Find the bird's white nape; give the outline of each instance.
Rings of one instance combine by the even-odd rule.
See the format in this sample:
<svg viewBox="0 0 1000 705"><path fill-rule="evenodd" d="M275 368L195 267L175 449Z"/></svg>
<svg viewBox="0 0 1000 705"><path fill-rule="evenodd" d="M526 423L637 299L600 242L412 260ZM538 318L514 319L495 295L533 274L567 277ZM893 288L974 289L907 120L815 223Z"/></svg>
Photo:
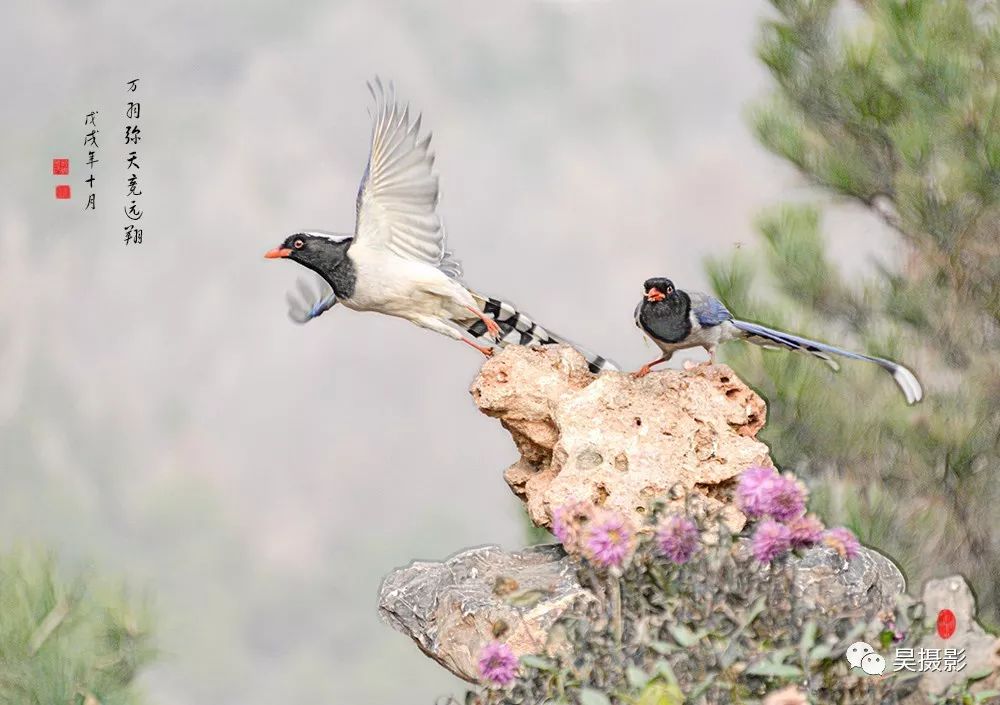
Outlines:
<svg viewBox="0 0 1000 705"><path fill-rule="evenodd" d="M304 230L300 233L307 236L324 238L334 243L342 243L350 240L354 237L352 234L338 233L321 230Z"/></svg>

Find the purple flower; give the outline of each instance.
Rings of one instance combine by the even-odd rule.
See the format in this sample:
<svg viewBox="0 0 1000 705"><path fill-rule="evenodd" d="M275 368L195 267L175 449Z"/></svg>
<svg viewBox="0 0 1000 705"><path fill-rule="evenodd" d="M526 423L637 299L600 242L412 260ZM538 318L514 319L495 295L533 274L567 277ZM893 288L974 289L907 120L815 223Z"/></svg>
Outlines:
<svg viewBox="0 0 1000 705"><path fill-rule="evenodd" d="M752 551L757 560L768 563L787 552L791 546L791 532L788 527L773 520L768 519L760 522L757 527L752 539Z"/></svg>
<svg viewBox="0 0 1000 705"><path fill-rule="evenodd" d="M885 621L885 627L892 635L892 639L894 643L898 643L904 639L906 635L901 629L899 629L893 620Z"/></svg>
<svg viewBox="0 0 1000 705"><path fill-rule="evenodd" d="M844 527L839 527L827 530L823 536L824 543L837 551L844 559L849 560L857 556L860 550L860 543L852 532L848 529Z"/></svg>
<svg viewBox="0 0 1000 705"><path fill-rule="evenodd" d="M777 471L772 468L762 467L750 467L741 474L736 494L736 501L739 508L749 518L754 519L763 516L768 496L768 487L778 475Z"/></svg>
<svg viewBox="0 0 1000 705"><path fill-rule="evenodd" d="M491 641L484 646L479 653L478 666L481 679L491 685L503 687L508 685L515 679L518 668L518 660L511 648L506 644L499 641Z"/></svg>
<svg viewBox="0 0 1000 705"><path fill-rule="evenodd" d="M754 519L769 516L780 521L787 521L799 516L805 512L806 498L806 488L790 475L780 475L774 468L752 467L742 473L736 493L737 506L750 518Z"/></svg>
<svg viewBox="0 0 1000 705"><path fill-rule="evenodd" d="M590 503L579 501L557 507L552 514L551 529L555 536L568 552L575 552L578 548L578 543L580 527L589 520L594 508Z"/></svg>
<svg viewBox="0 0 1000 705"><path fill-rule="evenodd" d="M797 517L789 521L787 524L791 534L791 547L798 548L811 546L820 542L823 537L824 527L821 521L812 514Z"/></svg>
<svg viewBox="0 0 1000 705"><path fill-rule="evenodd" d="M634 532L628 520L620 513L604 510L597 514L587 526L585 534L585 554L593 561L603 567L617 567L623 565L631 555L634 549Z"/></svg>
<svg viewBox="0 0 1000 705"><path fill-rule="evenodd" d="M689 518L674 514L662 520L657 528L656 535L656 540L659 550L667 559L676 564L685 564L697 550L699 545L699 532L696 524Z"/></svg>
<svg viewBox="0 0 1000 705"><path fill-rule="evenodd" d="M807 493L805 486L789 474L778 476L768 484L768 505L765 509L765 514L769 515L779 521L786 522L800 516L805 512Z"/></svg>

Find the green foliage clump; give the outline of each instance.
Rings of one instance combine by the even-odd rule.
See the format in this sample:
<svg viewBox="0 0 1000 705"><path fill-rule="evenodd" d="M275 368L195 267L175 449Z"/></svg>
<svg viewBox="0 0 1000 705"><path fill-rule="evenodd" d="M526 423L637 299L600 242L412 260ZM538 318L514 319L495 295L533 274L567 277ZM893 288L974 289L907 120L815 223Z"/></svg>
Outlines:
<svg viewBox="0 0 1000 705"><path fill-rule="evenodd" d="M52 557L27 550L16 550L0 556L0 703L7 705L131 705L142 702L134 682L139 671L153 656L145 617L118 592L99 592L93 581L80 578L68 581L59 577Z"/></svg>
<svg viewBox="0 0 1000 705"><path fill-rule="evenodd" d="M769 423L762 435L776 459L809 480L818 512L829 522L847 524L866 542L895 557L914 584L941 573L963 573L977 591L985 620L1000 626L1000 352L1000 37L997 4L952 0L872 0L841 4L831 0L770 0L777 13L765 23L758 52L777 84L773 96L753 116L760 141L829 193L865 207L897 233L899 254L869 277L846 277L827 253L816 205L785 206L760 218L763 268L746 255L709 264L715 290L736 315L899 360L914 369L927 388L925 402L907 409L881 369L848 361L838 377L812 360L754 350L727 349L725 358L769 400Z"/></svg>
<svg viewBox="0 0 1000 705"><path fill-rule="evenodd" d="M748 531L734 537L722 526L702 527L700 549L683 565L673 563L660 554L652 537L659 512L654 512L638 533L642 538L625 568L604 569L584 556L579 556L579 579L599 600L570 609L550 632L546 655L522 657L519 677L509 688L467 692L464 705L626 705L680 705L684 703L761 703L766 695L789 685L807 689L811 701L832 705L863 702L898 703L917 689L916 674L903 671L875 679L850 668L843 656L848 646L859 640L882 644L885 653L891 645L914 648L924 634L922 606L917 603L866 622L844 614L841 605L817 606L801 599L793 587L799 558L790 553L766 566L755 559L748 547ZM958 697L941 699L941 703L962 703ZM806 550L832 552L828 546Z"/></svg>

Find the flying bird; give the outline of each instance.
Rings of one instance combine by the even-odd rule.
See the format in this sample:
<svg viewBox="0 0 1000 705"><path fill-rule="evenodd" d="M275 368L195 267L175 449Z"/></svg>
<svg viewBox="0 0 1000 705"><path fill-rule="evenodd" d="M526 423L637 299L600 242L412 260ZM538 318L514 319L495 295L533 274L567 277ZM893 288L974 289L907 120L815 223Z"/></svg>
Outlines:
<svg viewBox="0 0 1000 705"><path fill-rule="evenodd" d="M714 365L716 349L719 344L733 340L743 340L765 347L773 347L808 353L823 360L836 369L838 365L831 355L873 363L890 373L910 404L920 401L923 395L922 387L913 373L904 366L889 360L853 352L746 321L737 320L719 300L707 294L676 289L668 278L650 278L644 284L644 296L635 310L635 323L663 352L662 356L644 365L634 375L638 377L646 376L654 365L667 361L678 350L701 346L710 354L710 363Z"/></svg>
<svg viewBox="0 0 1000 705"><path fill-rule="evenodd" d="M511 303L475 292L463 283L461 266L446 246L446 234L437 209L439 198L438 178L433 170L434 156L429 150L431 135L420 136L421 117L411 120L409 109L398 104L391 82L386 92L379 79L368 86L374 100L373 126L370 153L356 200L356 223L353 235L313 230L295 232L264 256L268 258L292 260L316 273L321 279L315 292L300 281L299 297L289 296L289 316L303 324L323 314L339 302L351 309L395 316L470 345L489 357L496 346L571 343L533 321ZM606 359L581 350L593 372L617 368Z"/></svg>

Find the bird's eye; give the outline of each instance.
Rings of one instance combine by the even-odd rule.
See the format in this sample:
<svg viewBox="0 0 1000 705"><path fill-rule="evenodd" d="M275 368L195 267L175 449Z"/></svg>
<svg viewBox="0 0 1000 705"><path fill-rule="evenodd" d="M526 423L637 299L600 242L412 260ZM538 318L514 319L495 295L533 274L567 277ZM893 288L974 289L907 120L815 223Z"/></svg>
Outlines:
<svg viewBox="0 0 1000 705"><path fill-rule="evenodd" d="M304 242L302 239L298 239L294 241L293 245L295 249L300 249L304 246Z"/></svg>
<svg viewBox="0 0 1000 705"><path fill-rule="evenodd" d="M673 287L669 286L667 287L666 288L666 294L668 295L672 294L674 290Z"/></svg>

